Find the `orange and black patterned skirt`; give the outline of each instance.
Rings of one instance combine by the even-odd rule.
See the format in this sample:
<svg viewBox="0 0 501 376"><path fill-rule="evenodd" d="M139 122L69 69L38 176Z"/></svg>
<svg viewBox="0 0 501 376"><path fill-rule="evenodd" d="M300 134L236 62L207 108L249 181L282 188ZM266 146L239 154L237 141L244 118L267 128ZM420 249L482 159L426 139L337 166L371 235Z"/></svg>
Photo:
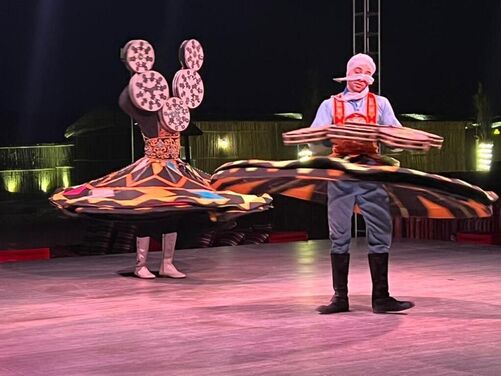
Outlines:
<svg viewBox="0 0 501 376"><path fill-rule="evenodd" d="M163 160L144 157L129 166L100 178L81 185L64 189L57 192L49 199L57 207L68 214L79 215L84 215L106 219L124 219L128 220L158 218L173 214L196 212L208 212L212 220L221 220L233 218L243 214L262 211L269 208L272 200L270 196L265 194L259 196L216 190L210 186L210 176L193 168L179 159L171 159Z"/></svg>
<svg viewBox="0 0 501 376"><path fill-rule="evenodd" d="M217 169L211 180L211 186L216 189L229 190L245 194L280 194L305 200L326 203L327 182L344 180L361 181L370 181L384 186L390 199L392 216L439 218L445 219L490 217L492 213L492 204L498 199L494 192L487 192L464 181L395 166L381 165L371 165L352 163L342 158L328 157L313 157L306 160L278 161L247 160L227 163Z"/></svg>

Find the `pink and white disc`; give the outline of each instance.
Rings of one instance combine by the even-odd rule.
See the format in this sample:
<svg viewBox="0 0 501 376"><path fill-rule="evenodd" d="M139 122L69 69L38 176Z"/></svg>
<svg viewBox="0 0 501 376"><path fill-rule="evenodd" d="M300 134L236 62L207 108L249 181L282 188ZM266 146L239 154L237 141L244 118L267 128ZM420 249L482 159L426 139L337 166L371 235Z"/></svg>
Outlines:
<svg viewBox="0 0 501 376"><path fill-rule="evenodd" d="M169 132L181 132L187 128L189 124L190 120L190 112L188 107L184 104L180 98L174 97L170 97L166 102L159 114L161 124L164 129Z"/></svg>
<svg viewBox="0 0 501 376"><path fill-rule="evenodd" d="M396 127L378 127L379 132L383 140L387 138L390 139L396 139L402 142L408 141L411 142L425 142L429 141L429 137L424 134L417 132L410 128Z"/></svg>
<svg viewBox="0 0 501 376"><path fill-rule="evenodd" d="M167 81L159 72L153 71L148 71L141 73L137 73L131 77L128 87L130 97L134 105L140 109L152 112L157 111L163 107L169 97L169 89Z"/></svg>
<svg viewBox="0 0 501 376"><path fill-rule="evenodd" d="M204 59L204 53L203 49L201 45L198 41L194 39L190 39L185 41L181 44L179 53L180 61L183 67L184 68L189 69L198 70L202 67Z"/></svg>
<svg viewBox="0 0 501 376"><path fill-rule="evenodd" d="M123 58L126 65L128 69L135 73L139 73L151 70L155 61L155 55L154 50L152 46L149 42L142 40L131 40L125 45L124 50L124 54Z"/></svg>
<svg viewBox="0 0 501 376"><path fill-rule="evenodd" d="M177 72L173 80L173 92L175 96L181 99L182 103L191 109L198 107L202 101L204 96L204 87L202 79L196 70L189 69L184 69Z"/></svg>

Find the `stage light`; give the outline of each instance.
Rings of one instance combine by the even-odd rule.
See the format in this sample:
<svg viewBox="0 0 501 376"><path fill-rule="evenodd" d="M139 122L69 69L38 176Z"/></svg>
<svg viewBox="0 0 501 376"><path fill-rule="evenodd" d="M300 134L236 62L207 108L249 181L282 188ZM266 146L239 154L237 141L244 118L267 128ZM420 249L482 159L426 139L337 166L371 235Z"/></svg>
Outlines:
<svg viewBox="0 0 501 376"><path fill-rule="evenodd" d="M313 153L312 152L308 147L303 147L303 148L299 150L297 155L299 160L302 161L308 160L308 159L312 157Z"/></svg>
<svg viewBox="0 0 501 376"><path fill-rule="evenodd" d="M67 171L66 170L63 174L62 178L63 186L64 188L68 188L71 185L70 180L69 172Z"/></svg>
<svg viewBox="0 0 501 376"><path fill-rule="evenodd" d="M477 146L477 171L490 171L493 153L493 144L489 142L480 142Z"/></svg>
<svg viewBox="0 0 501 376"><path fill-rule="evenodd" d="M13 193L19 192L20 188L20 177L18 176L12 175L4 178L4 184L5 188L8 192Z"/></svg>
<svg viewBox="0 0 501 376"><path fill-rule="evenodd" d="M58 178L57 181L57 185L62 185L62 187L67 188L71 186L71 170L74 168L71 166L60 166L62 167L57 167L57 174Z"/></svg>
<svg viewBox="0 0 501 376"><path fill-rule="evenodd" d="M55 176L55 170L49 169L41 169L37 171L33 171L36 177L40 190L46 193L56 185Z"/></svg>
<svg viewBox="0 0 501 376"><path fill-rule="evenodd" d="M289 118L292 119L301 120L303 119L303 115L300 113L275 113L274 115L281 117Z"/></svg>
<svg viewBox="0 0 501 376"><path fill-rule="evenodd" d="M404 116L405 116L415 120L423 121L430 120L433 118L432 116L424 114L408 113L404 114L401 115Z"/></svg>
<svg viewBox="0 0 501 376"><path fill-rule="evenodd" d="M224 151L228 150L230 147L230 142L228 138L227 137L217 138L217 148Z"/></svg>

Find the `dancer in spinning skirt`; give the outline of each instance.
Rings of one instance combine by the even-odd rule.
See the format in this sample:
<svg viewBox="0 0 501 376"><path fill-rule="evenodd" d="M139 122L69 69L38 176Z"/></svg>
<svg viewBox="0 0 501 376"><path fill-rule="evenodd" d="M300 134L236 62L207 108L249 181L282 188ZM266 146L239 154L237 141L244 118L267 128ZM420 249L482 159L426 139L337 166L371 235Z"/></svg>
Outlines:
<svg viewBox="0 0 501 376"><path fill-rule="evenodd" d="M419 217L441 219L488 217L492 215L492 203L497 200L497 195L460 180L400 167L397 160L380 155L376 141L394 148L425 151L433 147L441 148L443 137L403 127L396 118L389 100L371 93L368 88L374 81L373 76L377 66L367 54L357 54L348 61L345 77L335 80L347 83L344 91L322 102L311 127L283 133L284 143L290 145L309 144L316 154L328 146L328 156L315 156L305 159L286 161L245 160L227 163L217 169L212 177L212 186L218 189L227 189L244 194L258 194L266 192L327 204L328 210L329 233L331 241L331 260L334 295L329 304L316 308L322 315L349 311L348 289L349 251L351 236L351 218L355 207L359 208L367 224L368 245L369 251L368 258L372 281L372 308L375 313L402 311L414 307L414 302L400 301L390 296L388 282L388 258L392 235L392 217Z"/></svg>
<svg viewBox="0 0 501 376"><path fill-rule="evenodd" d="M182 43L179 54L182 66L173 79L173 95L171 96L166 79L152 68L154 61L154 49L148 42L143 40L132 40L123 47L123 61L133 74L128 85L122 92L119 99L120 108L139 124L145 143L145 155L134 163L108 175L77 186L58 191L49 200L64 212L75 215L83 215L102 220L125 221L138 224L136 263L134 272L137 277L149 279L156 276L146 267L151 233L162 228L162 259L158 275L173 278L184 278L185 274L177 270L173 264L177 223L190 220L190 216L203 215L208 222L229 220L245 214L267 210L271 203L271 196L244 195L228 191L219 191L210 186L210 176L194 168L180 159L180 132L188 127L190 119L190 110L199 106L204 96L204 86L198 71L202 64L204 55L200 43L192 38Z"/></svg>
<svg viewBox="0 0 501 376"><path fill-rule="evenodd" d="M372 307L375 312L400 311L413 307L414 303L407 301L400 301L390 296L388 284L388 258L392 237L392 218L390 212L388 193L380 184L368 182L330 181L327 187L327 200L329 232L331 243L331 261L334 295L329 304L318 308L319 313L326 314L349 311L348 290L349 250L351 238L351 218L355 204L359 206L367 227L369 265L372 279ZM350 59L347 64L346 76L337 80L347 82L344 91L322 102L311 126L316 127L331 124L342 126L347 122L378 124L395 127L402 127L396 118L390 102L384 97L369 92L369 85L374 82L373 75L377 68L371 57L364 54L357 54ZM331 146L333 156L352 159L364 155L364 162L369 163L372 158L375 164L379 161L377 144L372 142L340 141Z"/></svg>

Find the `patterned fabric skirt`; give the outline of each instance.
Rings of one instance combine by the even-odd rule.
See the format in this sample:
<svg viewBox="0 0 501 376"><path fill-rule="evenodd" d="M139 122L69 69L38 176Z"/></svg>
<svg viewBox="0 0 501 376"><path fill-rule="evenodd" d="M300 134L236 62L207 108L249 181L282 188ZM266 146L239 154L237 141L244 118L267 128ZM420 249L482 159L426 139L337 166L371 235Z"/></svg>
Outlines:
<svg viewBox="0 0 501 376"><path fill-rule="evenodd" d="M158 160L143 157L134 163L120 170L86 183L58 191L49 199L55 206L68 214L98 217L102 219L141 219L160 218L181 213L198 212L208 212L212 220L222 220L234 218L247 213L263 211L269 208L272 200L270 196L266 194L260 196L243 194L227 191L218 191L210 186L210 176L194 168L178 159Z"/></svg>
<svg viewBox="0 0 501 376"><path fill-rule="evenodd" d="M340 158L330 157L313 157L305 160L277 161L249 160L226 163L217 169L211 180L211 187L247 194L280 194L305 200L326 203L327 181L370 181L382 185L386 190L390 199L392 216L439 218L443 219L488 217L492 215L492 204L498 199L495 193L485 191L464 181L395 166L379 165L371 165L352 163Z"/></svg>

